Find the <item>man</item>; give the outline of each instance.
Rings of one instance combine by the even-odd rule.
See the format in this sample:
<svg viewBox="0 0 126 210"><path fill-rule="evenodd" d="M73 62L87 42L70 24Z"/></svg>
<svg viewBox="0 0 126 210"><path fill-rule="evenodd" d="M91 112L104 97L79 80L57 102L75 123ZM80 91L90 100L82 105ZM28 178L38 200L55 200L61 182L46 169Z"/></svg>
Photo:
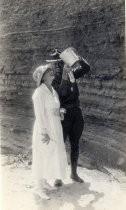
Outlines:
<svg viewBox="0 0 126 210"><path fill-rule="evenodd" d="M64 140L65 142L68 136L69 140L71 149L70 157L71 165L71 179L78 182L83 183L83 179L78 176L77 172L77 168L79 153L79 141L83 131L84 123L82 112L80 108L79 96L79 92L76 80L77 79L83 76L84 74L89 72L90 68L88 63L81 59L79 62L81 68L73 73L72 68L68 67L65 63L65 66L63 62L59 57L60 51L56 50L51 54L52 58L58 59L56 61L56 70L55 77L52 84L54 88L55 88L59 95L61 106L61 108L63 108L67 111L64 115L64 119L62 122ZM58 186L62 185L61 180L57 180L56 185Z"/></svg>

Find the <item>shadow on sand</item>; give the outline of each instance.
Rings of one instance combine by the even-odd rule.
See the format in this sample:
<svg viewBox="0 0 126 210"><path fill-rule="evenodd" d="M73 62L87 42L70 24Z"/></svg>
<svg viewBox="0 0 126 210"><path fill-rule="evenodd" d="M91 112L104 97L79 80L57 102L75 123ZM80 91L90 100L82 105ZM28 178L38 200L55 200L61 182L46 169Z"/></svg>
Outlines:
<svg viewBox="0 0 126 210"><path fill-rule="evenodd" d="M94 209L93 204L97 202L100 198L104 196L104 193L100 193L96 191L93 191L89 189L90 183L85 182L85 183L82 184L76 183L65 184L64 186L60 187L56 190L54 191L48 192L48 195L52 198L49 200L43 200L39 198L35 197L35 201L37 206L38 206L38 210L79 210L95 210L95 207Z"/></svg>

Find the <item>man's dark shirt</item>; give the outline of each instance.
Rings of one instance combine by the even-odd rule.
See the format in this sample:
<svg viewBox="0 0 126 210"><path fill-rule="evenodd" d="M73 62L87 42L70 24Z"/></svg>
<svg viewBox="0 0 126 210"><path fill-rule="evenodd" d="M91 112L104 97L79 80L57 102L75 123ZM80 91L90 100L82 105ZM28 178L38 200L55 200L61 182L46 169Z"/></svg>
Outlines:
<svg viewBox="0 0 126 210"><path fill-rule="evenodd" d="M79 92L78 87L76 81L74 83L70 82L69 78L69 76L67 80L62 79L63 65L63 64L61 65L57 65L57 66L53 82L52 81L52 85L57 92L58 92L61 106L63 108L69 109L68 108L78 107L80 105L79 96ZM90 68L88 64L84 64L86 65L86 69L84 65L84 70L85 68L87 72L86 73L88 72Z"/></svg>
<svg viewBox="0 0 126 210"><path fill-rule="evenodd" d="M69 78L66 80L62 79L63 66L57 66L56 69L54 79L52 83L52 85L57 92L58 92L61 106L63 108L71 108L77 106L79 106L79 92L78 87L76 83L77 82L71 83L69 79Z"/></svg>
<svg viewBox="0 0 126 210"><path fill-rule="evenodd" d="M61 107L66 108L66 109L75 107L79 106L80 102L79 101L79 92L78 87L76 82L72 83L68 80L70 79L66 80L62 80L60 87L59 85L59 90L58 90L61 106Z"/></svg>

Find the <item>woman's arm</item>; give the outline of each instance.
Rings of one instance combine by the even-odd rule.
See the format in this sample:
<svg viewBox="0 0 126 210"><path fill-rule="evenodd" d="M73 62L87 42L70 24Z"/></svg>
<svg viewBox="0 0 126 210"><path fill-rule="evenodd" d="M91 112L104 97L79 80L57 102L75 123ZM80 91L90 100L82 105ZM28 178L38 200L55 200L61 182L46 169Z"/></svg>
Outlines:
<svg viewBox="0 0 126 210"><path fill-rule="evenodd" d="M41 137L42 142L48 144L50 140L50 138L48 134L47 135L47 131L46 126L44 112L45 114L45 100L44 93L42 97L42 95L39 94L41 93L37 93L31 98L33 99L34 109L36 120L37 120L38 132Z"/></svg>

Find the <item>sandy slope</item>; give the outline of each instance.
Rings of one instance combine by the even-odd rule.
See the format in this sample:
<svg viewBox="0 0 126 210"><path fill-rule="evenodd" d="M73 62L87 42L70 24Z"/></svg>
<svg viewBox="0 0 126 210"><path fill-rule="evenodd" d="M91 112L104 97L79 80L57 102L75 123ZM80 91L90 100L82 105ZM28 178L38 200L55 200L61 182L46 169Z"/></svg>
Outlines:
<svg viewBox="0 0 126 210"><path fill-rule="evenodd" d="M31 181L30 176L31 171L27 161L23 162L21 160L15 161L13 157L9 158L5 156L2 156L2 205L1 209L4 210L84 210L126 210L126 177L122 172L114 170L110 170L117 180L103 173L96 170L87 170L89 169L79 167L78 170L80 175L84 178L85 182L84 184L73 183L69 178L70 169L68 167L68 173L67 178L64 182L64 186L56 190L57 191L48 192L52 200L47 201L43 201L38 197L33 194L32 190L33 190Z"/></svg>

